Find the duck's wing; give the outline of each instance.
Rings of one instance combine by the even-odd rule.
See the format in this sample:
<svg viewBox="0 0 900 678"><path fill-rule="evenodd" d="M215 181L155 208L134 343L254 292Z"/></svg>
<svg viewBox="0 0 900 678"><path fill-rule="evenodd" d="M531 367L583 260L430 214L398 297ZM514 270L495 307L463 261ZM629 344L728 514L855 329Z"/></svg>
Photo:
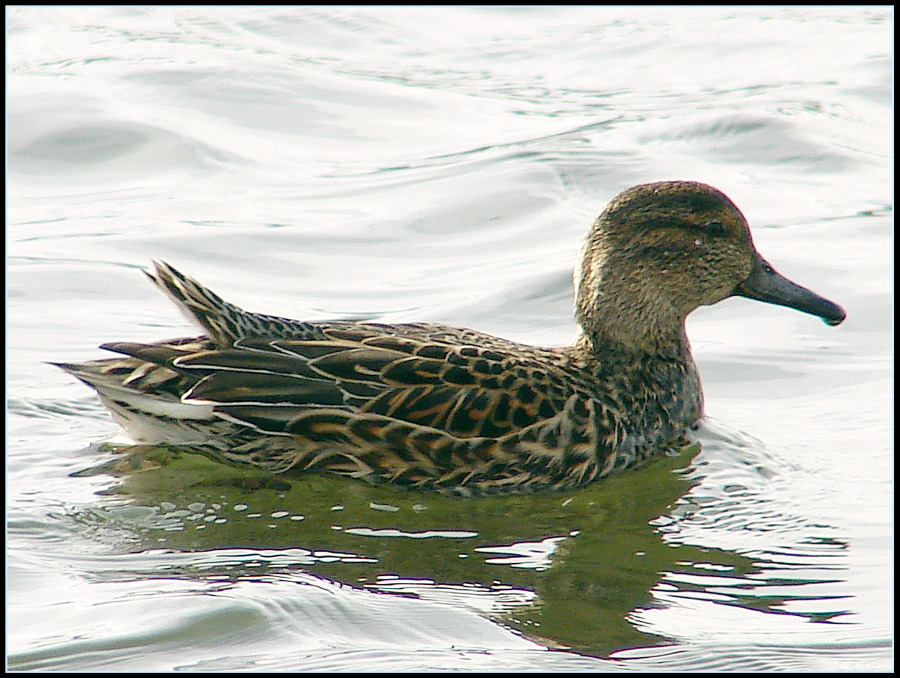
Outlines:
<svg viewBox="0 0 900 678"><path fill-rule="evenodd" d="M588 392L579 392L548 355L424 340L425 326L332 323L318 326L325 340L258 338L240 340L224 349L206 343L108 344L103 347L131 357L115 360L122 381L151 401L158 395L171 400L174 389L185 388L177 403L195 408L210 436L197 450L228 462L262 467L274 471L318 469L412 487L428 487L460 493L522 491L587 483L602 471L596 452L599 443L594 426L598 413ZM217 439L210 418L234 424L247 433L231 432L228 440ZM131 375L125 374L123 362L131 361Z"/></svg>
<svg viewBox="0 0 900 678"><path fill-rule="evenodd" d="M322 339L305 340L274 338L240 339L224 349L201 343L109 343L102 347L134 358L133 372L122 380L150 395L162 386L168 396L181 387L181 402L212 405L216 412L271 434L302 434L304 426L324 410L377 415L417 426L436 429L458 438L482 437L497 438L558 415L569 396L564 379L552 374L553 365L512 351L424 339L427 325L373 325L350 323L326 323L315 326Z"/></svg>

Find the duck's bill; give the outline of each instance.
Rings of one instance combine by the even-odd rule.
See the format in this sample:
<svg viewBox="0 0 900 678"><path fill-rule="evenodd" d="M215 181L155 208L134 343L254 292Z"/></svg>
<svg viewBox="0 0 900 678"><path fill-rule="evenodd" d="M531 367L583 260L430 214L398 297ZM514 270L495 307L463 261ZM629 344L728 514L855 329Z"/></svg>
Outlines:
<svg viewBox="0 0 900 678"><path fill-rule="evenodd" d="M784 306L820 317L829 325L838 325L845 319L846 313L841 307L809 290L794 283L777 272L763 259L757 255L754 260L751 272L747 279L736 287L733 294L760 301Z"/></svg>

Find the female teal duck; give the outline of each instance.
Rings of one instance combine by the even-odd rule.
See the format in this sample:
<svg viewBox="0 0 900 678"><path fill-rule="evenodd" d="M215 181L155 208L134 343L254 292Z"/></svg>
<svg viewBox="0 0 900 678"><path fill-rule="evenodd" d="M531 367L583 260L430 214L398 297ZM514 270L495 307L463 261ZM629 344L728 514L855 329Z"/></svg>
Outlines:
<svg viewBox="0 0 900 678"><path fill-rule="evenodd" d="M781 276L755 251L745 217L724 193L699 182L674 181L639 185L618 194L597 219L587 236L576 275L576 317L581 331L570 347L539 349L466 329L434 324L384 324L360 322L303 322L243 311L162 262L148 276L205 330L203 336L146 344L119 342L101 346L125 357L58 366L96 389L101 400L136 443L174 446L228 463L259 467L272 471L327 471L381 483L467 495L569 488L589 483L654 454L684 444L684 434L703 414L701 385L685 333L685 317L695 309L735 295L787 306L837 324L846 318L842 308Z"/></svg>

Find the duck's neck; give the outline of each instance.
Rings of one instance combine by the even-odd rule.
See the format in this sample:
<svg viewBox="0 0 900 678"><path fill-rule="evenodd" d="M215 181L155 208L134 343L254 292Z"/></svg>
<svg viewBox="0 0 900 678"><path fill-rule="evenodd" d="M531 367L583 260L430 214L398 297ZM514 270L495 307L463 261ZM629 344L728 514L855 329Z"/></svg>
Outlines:
<svg viewBox="0 0 900 678"><path fill-rule="evenodd" d="M620 354L624 356L634 356L638 355L657 356L672 360L690 360L690 349L684 326L684 320L661 309L643 309L638 305L626 306L617 305L606 307L600 305L587 309L580 308L575 312L581 331L576 339L576 347L595 355Z"/></svg>

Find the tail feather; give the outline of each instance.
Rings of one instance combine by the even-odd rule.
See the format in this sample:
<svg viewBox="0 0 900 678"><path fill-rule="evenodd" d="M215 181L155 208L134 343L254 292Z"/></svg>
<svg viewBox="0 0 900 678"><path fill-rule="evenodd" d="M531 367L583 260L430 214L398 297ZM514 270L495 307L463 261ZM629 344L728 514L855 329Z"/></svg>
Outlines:
<svg viewBox="0 0 900 678"><path fill-rule="evenodd" d="M168 296L191 321L197 323L217 346L229 346L242 339L265 337L276 337L284 339L319 340L327 338L321 329L314 324L246 311L226 301L197 281L183 274L164 262L154 261L155 272L145 271L146 275Z"/></svg>
<svg viewBox="0 0 900 678"><path fill-rule="evenodd" d="M224 300L195 280L181 273L164 262L154 261L155 272L144 271L146 275L168 296L172 299L181 311L192 321L198 324L216 344L226 345L231 343L242 336L240 328L240 319L245 313L242 309Z"/></svg>

